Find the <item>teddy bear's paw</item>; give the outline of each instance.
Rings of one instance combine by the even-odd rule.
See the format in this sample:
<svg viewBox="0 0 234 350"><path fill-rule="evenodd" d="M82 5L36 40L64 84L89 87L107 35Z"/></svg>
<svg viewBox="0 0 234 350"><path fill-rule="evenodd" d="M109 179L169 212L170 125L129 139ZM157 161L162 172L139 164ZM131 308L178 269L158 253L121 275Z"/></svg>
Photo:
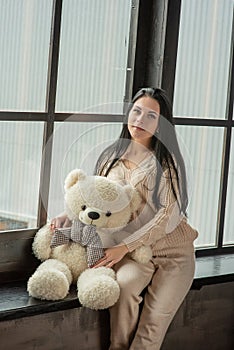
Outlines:
<svg viewBox="0 0 234 350"><path fill-rule="evenodd" d="M55 269L50 269L52 270L44 271L40 270L35 272L28 280L27 289L29 295L35 298L45 300L59 300L65 298L68 293L70 286L66 277L62 272Z"/></svg>
<svg viewBox="0 0 234 350"><path fill-rule="evenodd" d="M149 262L152 257L152 250L150 246L148 246L142 245L142 246L133 251L130 255L132 259L133 259L139 263L145 264Z"/></svg>
<svg viewBox="0 0 234 350"><path fill-rule="evenodd" d="M83 278L79 278L77 283L78 291L78 299L82 305L91 309L98 310L104 309L108 308L116 303L119 297L120 289L118 283L111 277L107 275L101 275L97 274L99 275L94 276L88 280Z"/></svg>
<svg viewBox="0 0 234 350"><path fill-rule="evenodd" d="M34 255L40 260L43 261L47 259L49 259L51 253L51 249L50 245L53 233L52 232L49 224L47 224L44 226L36 233L32 247Z"/></svg>

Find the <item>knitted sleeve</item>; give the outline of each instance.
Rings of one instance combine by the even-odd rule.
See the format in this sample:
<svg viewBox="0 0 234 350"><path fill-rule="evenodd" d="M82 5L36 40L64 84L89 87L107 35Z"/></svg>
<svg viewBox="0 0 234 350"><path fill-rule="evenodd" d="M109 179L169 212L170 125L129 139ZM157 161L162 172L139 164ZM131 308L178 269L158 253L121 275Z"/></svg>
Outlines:
<svg viewBox="0 0 234 350"><path fill-rule="evenodd" d="M166 234L174 230L179 223L183 217L180 213L178 202L176 200L173 192L170 178L168 169L163 174L160 181L159 188L160 208L155 215L151 220L136 231L123 240L123 242L128 248L130 252L143 244L147 245L151 245L160 239L166 236Z"/></svg>

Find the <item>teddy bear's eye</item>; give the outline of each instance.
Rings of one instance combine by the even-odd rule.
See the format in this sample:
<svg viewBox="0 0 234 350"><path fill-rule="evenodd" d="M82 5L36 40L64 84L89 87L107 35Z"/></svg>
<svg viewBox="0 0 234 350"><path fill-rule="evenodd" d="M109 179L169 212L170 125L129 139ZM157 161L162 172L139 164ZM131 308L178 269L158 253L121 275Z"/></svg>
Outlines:
<svg viewBox="0 0 234 350"><path fill-rule="evenodd" d="M82 205L81 208L83 210L87 209L86 208L86 205Z"/></svg>
<svg viewBox="0 0 234 350"><path fill-rule="evenodd" d="M109 211L107 211L106 214L107 217L111 216L111 212Z"/></svg>

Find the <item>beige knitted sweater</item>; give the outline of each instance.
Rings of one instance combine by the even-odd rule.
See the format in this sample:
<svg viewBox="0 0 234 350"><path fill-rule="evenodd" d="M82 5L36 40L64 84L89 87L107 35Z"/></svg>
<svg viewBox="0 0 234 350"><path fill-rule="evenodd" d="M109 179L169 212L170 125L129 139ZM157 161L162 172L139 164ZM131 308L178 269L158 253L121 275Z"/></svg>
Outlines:
<svg viewBox="0 0 234 350"><path fill-rule="evenodd" d="M136 187L141 195L142 199L142 203L140 209L134 215L133 219L124 230L119 233L119 241L123 242L128 248L130 252L143 244L151 246L154 254L165 254L166 251L174 249L176 250L188 246L193 247L193 241L198 237L198 232L189 225L185 216L181 216L178 204L173 193L168 169L164 172L159 185L159 192L161 207L159 210L156 209L152 199L155 184L156 172L156 168L155 157L151 155L142 161L135 169L131 170L127 168L123 160L118 160L112 168L107 177L122 183L129 183Z"/></svg>

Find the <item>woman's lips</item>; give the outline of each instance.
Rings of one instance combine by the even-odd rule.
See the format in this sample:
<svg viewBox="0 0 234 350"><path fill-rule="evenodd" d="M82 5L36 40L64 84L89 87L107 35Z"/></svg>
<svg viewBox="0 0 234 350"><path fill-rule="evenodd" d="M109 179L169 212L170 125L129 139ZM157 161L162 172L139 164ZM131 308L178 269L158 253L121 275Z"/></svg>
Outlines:
<svg viewBox="0 0 234 350"><path fill-rule="evenodd" d="M133 124L133 128L137 129L135 130L140 130L144 131L146 130L138 126L134 126Z"/></svg>

